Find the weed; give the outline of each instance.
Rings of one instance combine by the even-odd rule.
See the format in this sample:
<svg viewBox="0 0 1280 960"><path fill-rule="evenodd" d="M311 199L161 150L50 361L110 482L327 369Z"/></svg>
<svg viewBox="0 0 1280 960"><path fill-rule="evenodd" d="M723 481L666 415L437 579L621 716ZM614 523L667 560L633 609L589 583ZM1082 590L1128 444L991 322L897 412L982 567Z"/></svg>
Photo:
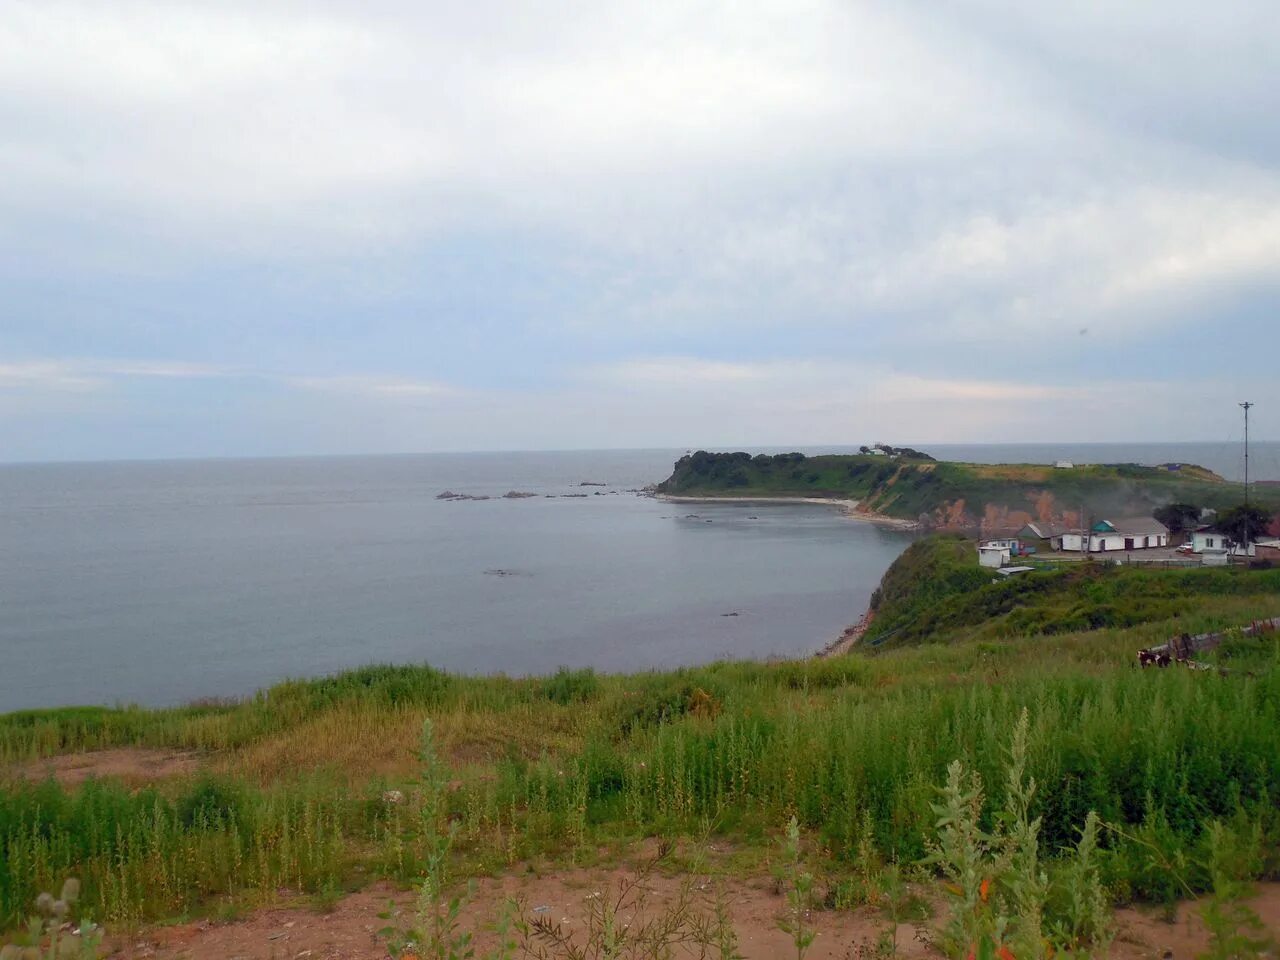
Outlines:
<svg viewBox="0 0 1280 960"><path fill-rule="evenodd" d="M801 846L801 835L798 821L794 816L788 821L782 847L784 891L786 902L786 912L778 922L779 928L790 936L796 952L797 960L802 960L817 935L808 922L814 878L804 867Z"/></svg>
<svg viewBox="0 0 1280 960"><path fill-rule="evenodd" d="M1213 892L1201 909L1201 915L1210 936L1209 951L1198 955L1198 960L1250 960L1268 955L1278 946L1256 913L1240 900L1249 893L1249 880L1258 866L1257 846L1259 838L1254 831L1248 830L1242 835L1233 832L1220 822L1214 821L1208 829L1209 848L1208 867L1212 876Z"/></svg>
<svg viewBox="0 0 1280 960"><path fill-rule="evenodd" d="M85 915L80 918L78 928L66 930L80 895L80 883L76 878L65 880L58 898L47 892L42 892L35 901L36 912L29 920L27 928L19 942L0 946L0 960L63 960L76 957L88 960L97 957L97 948L102 939L102 933Z"/></svg>

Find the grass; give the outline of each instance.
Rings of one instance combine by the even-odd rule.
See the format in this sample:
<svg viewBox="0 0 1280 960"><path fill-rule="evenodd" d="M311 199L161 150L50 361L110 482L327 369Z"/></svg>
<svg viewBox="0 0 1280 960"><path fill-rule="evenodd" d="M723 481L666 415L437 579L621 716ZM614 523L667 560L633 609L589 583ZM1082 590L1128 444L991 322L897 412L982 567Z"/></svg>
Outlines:
<svg viewBox="0 0 1280 960"><path fill-rule="evenodd" d="M874 647L923 643L945 638L948 642L1061 634L1171 620L1186 621L1188 632L1224 627L1255 617L1280 615L1280 569L1202 568L1158 570L1089 562L1044 569L995 582L992 573L974 563L974 544L957 536L935 536L916 542L891 566L871 601L877 615L865 639Z"/></svg>
<svg viewBox="0 0 1280 960"><path fill-rule="evenodd" d="M1214 885L1208 854L1213 823L1259 837L1254 876L1280 871L1280 651L1274 639L1232 641L1220 651L1224 661L1248 666L1227 672L1134 669L1133 651L1168 636L1280 612L1271 571L1219 571L1202 583L1175 572L1122 571L1118 580L1063 577L1019 596L1013 610L991 616L986 588L948 582L955 544L940 540L935 554L919 553L882 588L883 617L941 616L927 643L826 660L769 663L727 662L668 672L616 676L569 670L548 678L460 677L425 667L372 667L329 678L283 684L244 702L158 710L69 709L0 715L0 759L16 764L59 753L127 746L199 750L205 755L205 772L138 789L108 779L66 789L53 782L0 781L0 928L17 924L38 892L78 876L83 909L112 925L268 902L284 889L322 900L377 876L409 882L438 867L440 829L450 824L452 872L463 878L527 862L588 862L642 837L722 836L748 860L776 848L779 827L792 819L814 843L821 871L847 887L867 862L913 867L928 856L939 788L956 760L989 785L990 811L1007 808L1007 742L1025 713L1025 775L1039 786L1025 806L1046 863L1077 847L1090 810L1102 820L1096 866L1111 898L1162 901ZM1131 595L1143 600L1131 625L1024 635L1010 620L1072 603L1106 607ZM438 763L424 782L419 737L428 719ZM912 582L943 583L929 601L912 601ZM977 823L993 831L995 814L985 810Z"/></svg>

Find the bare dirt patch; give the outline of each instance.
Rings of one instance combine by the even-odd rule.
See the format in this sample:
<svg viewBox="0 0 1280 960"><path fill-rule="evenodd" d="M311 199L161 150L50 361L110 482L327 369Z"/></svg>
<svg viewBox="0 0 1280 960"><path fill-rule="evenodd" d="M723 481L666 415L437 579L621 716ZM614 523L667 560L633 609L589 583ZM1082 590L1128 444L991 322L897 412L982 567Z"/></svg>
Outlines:
<svg viewBox="0 0 1280 960"><path fill-rule="evenodd" d="M227 923L206 922L151 929L114 943L108 956L123 960L377 960L389 956L378 931L389 923L378 915L394 900L401 925L409 923L413 894L383 885L343 898L330 913L320 913L305 905L265 909L242 921ZM561 924L566 931L583 930L591 898L606 895L633 874L623 869L567 870L549 876L511 875L480 881L462 919L466 928L478 931L479 953L494 945L488 928L506 898L519 898L527 917L541 917ZM1206 950L1207 938L1196 904L1183 904L1174 923L1164 922L1153 911L1126 909L1117 914L1118 935L1109 955L1126 960L1163 957L1190 958ZM726 887L742 954L749 960L759 960L795 954L787 935L776 927L786 903L769 877L732 881ZM854 957L859 944L873 943L887 928L887 922L869 907L851 911L814 911L809 919L818 935L808 956L814 960ZM901 924L896 930L897 955L907 959L942 956L914 924ZM1250 903L1272 930L1280 930L1280 884L1264 884ZM645 879L650 912L676 899L682 877L663 875ZM709 882L700 878L694 889L709 897ZM624 923L637 917L623 912Z"/></svg>
<svg viewBox="0 0 1280 960"><path fill-rule="evenodd" d="M90 778L115 778L134 783L147 783L193 772L199 768L202 759L197 752L138 748L131 747L62 755L16 765L7 771L20 779L42 780L51 776L65 787L77 785Z"/></svg>

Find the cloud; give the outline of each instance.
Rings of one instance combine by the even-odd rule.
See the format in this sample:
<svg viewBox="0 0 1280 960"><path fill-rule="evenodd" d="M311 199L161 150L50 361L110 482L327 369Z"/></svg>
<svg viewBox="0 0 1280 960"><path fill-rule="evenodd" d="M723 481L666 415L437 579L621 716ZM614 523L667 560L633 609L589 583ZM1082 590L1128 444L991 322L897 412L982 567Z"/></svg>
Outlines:
<svg viewBox="0 0 1280 960"><path fill-rule="evenodd" d="M111 394L137 421L189 423L211 404L279 394L280 417L235 427L245 443L291 442L291 428L342 408L399 425L402 444L489 446L595 435L621 446L680 434L829 438L860 432L889 437L1052 435L1109 400L1125 407L1132 434L1191 431L1195 416L1161 420L1184 396L1165 388L1188 364L1269 377L1280 251L1280 85L1269 82L1280 50L1280 6L1260 0L1225 0L1211 11L1189 0L1086 7L991 0L830 0L590 4L476 3L228 2L12 0L0 21L0 302L0 390L80 404ZM585 408L617 421L597 434L573 420ZM1144 370L1141 391L1125 377Z"/></svg>
<svg viewBox="0 0 1280 960"><path fill-rule="evenodd" d="M197 381L224 380L255 381L308 391L320 391L385 399L461 396L463 391L440 382L386 375L296 375L181 361L121 360L92 360L75 358L30 360L0 364L0 388L77 392L102 389L114 383L135 380Z"/></svg>
<svg viewBox="0 0 1280 960"><path fill-rule="evenodd" d="M95 389L102 385L101 380L78 369L73 365L58 361L20 361L6 363L0 362L0 390L49 390L63 392L82 392Z"/></svg>
<svg viewBox="0 0 1280 960"><path fill-rule="evenodd" d="M655 385L724 384L768 380L774 365L729 362L686 357L658 357L633 359L599 366L585 372L589 378L612 384Z"/></svg>
<svg viewBox="0 0 1280 960"><path fill-rule="evenodd" d="M667 391L682 390L690 394L712 392L768 398L767 403L795 403L799 397L806 403L825 403L831 397L873 399L876 403L970 401L993 403L1081 399L1090 392L1081 386L958 378L930 378L864 361L837 361L812 358L761 362L729 362L688 357L632 358L596 367L586 373L589 380Z"/></svg>
<svg viewBox="0 0 1280 960"><path fill-rule="evenodd" d="M284 384L302 389L387 399L411 399L431 397L456 397L462 394L457 388L443 383L390 376L364 375L338 375L334 376L292 376L281 379Z"/></svg>

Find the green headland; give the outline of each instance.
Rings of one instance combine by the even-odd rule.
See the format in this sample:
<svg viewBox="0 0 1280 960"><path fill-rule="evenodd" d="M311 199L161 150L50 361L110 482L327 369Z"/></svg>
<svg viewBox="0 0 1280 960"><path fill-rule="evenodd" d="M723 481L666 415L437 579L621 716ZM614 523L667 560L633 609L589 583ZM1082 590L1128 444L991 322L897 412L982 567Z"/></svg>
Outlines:
<svg viewBox="0 0 1280 960"><path fill-rule="evenodd" d="M868 454L807 456L797 453L758 455L699 451L679 459L671 475L656 488L660 494L694 497L807 497L856 500L866 513L916 522L929 529L1017 530L1031 520L1078 525L1082 511L1092 518L1116 516L1149 516L1157 508L1176 501L1219 511L1241 503L1242 489L1207 469L1193 464L1140 465L1132 464L1053 466L1025 464L995 465L937 461L917 451L904 450L893 456ZM1280 490L1267 487L1255 489L1255 500L1272 509L1280 509Z"/></svg>

